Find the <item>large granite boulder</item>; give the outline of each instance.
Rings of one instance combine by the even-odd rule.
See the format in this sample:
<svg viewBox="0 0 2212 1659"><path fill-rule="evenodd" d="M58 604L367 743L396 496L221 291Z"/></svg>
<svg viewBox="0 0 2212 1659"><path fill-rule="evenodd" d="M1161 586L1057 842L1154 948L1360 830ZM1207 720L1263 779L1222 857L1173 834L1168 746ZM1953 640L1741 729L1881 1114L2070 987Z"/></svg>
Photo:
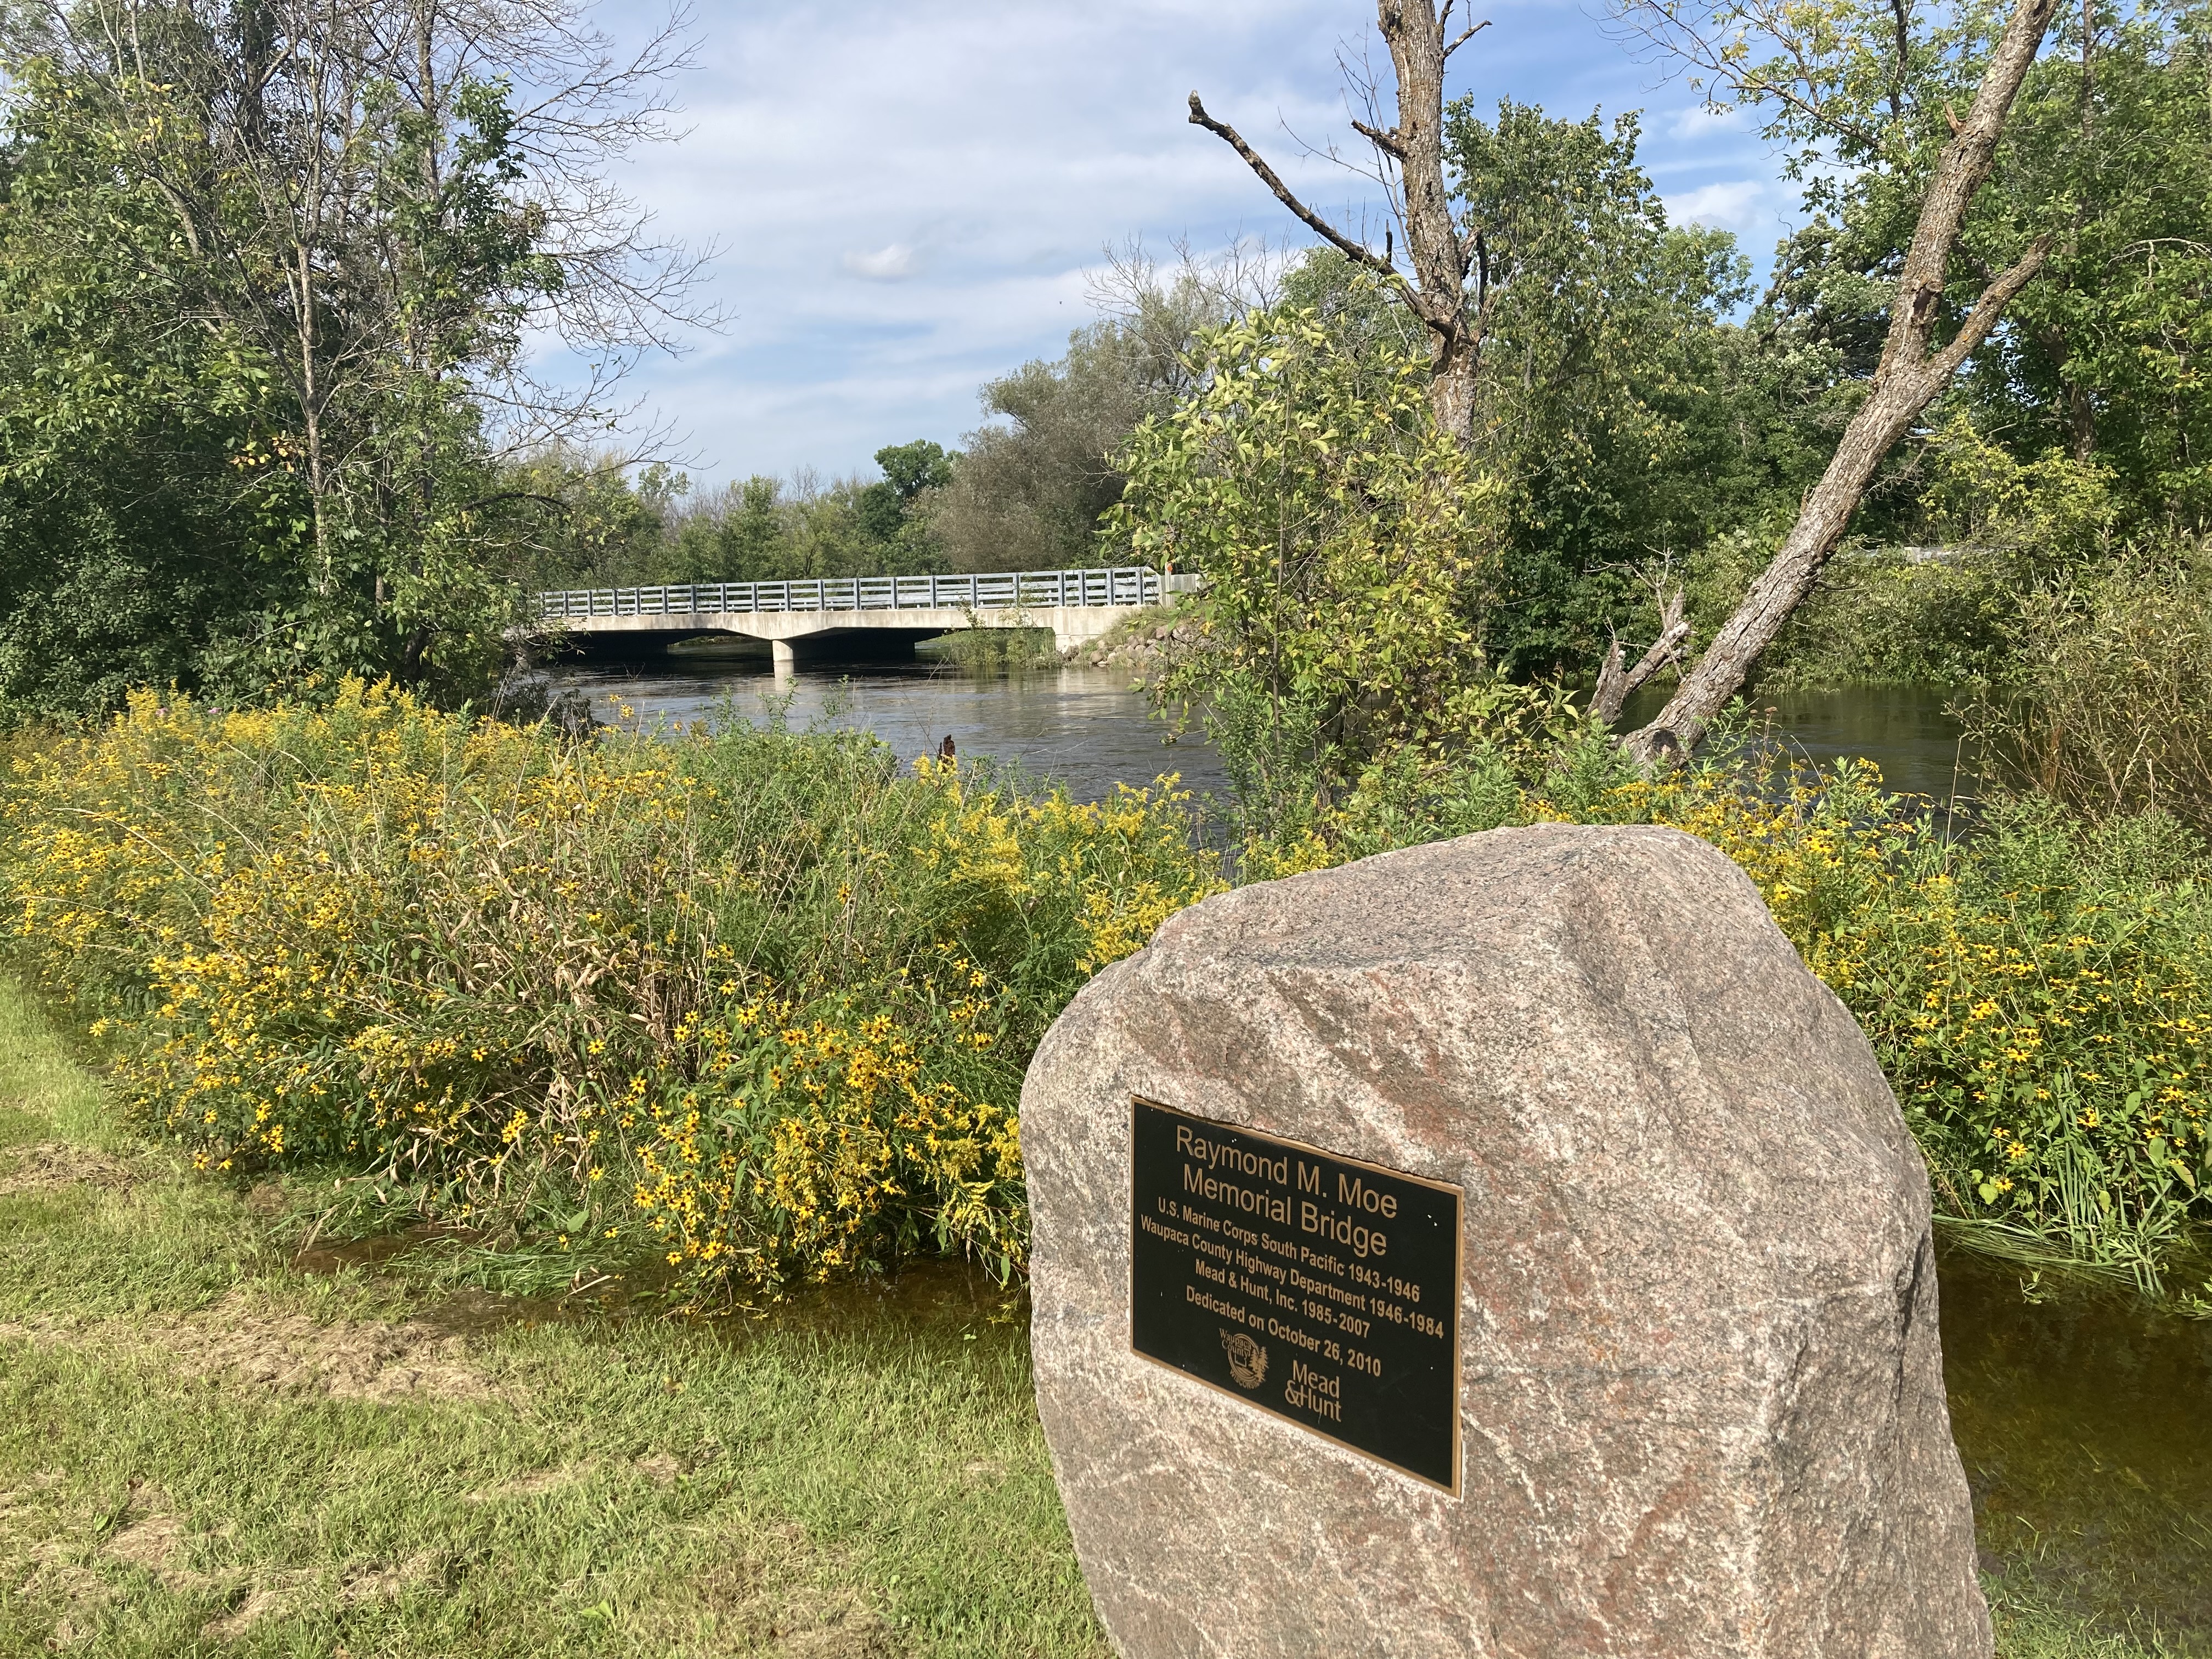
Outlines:
<svg viewBox="0 0 2212 1659"><path fill-rule="evenodd" d="M1706 843L1668 830L1537 825L1419 848L1216 897L1170 921L1150 948L1100 974L1054 1025L1028 1076L1021 1121L1034 1216L1034 1346L1038 1400L1077 1548L1103 1620L1128 1659L1454 1656L1959 1659L1991 1653L1966 1487L1944 1402L1926 1170L1866 1041L1843 1006L1805 969L1744 876ZM1457 1188L1462 1221L1455 1479L1423 1480L1252 1402L1313 1378L1284 1342L1263 1388L1261 1341L1230 1326L1236 1268L1193 1264L1230 1288L1177 1292L1221 1313L1217 1373L1157 1363L1132 1351L1133 1096L1172 1109L1159 1122L1230 1125ZM1265 1144L1243 1164L1264 1186Z"/></svg>

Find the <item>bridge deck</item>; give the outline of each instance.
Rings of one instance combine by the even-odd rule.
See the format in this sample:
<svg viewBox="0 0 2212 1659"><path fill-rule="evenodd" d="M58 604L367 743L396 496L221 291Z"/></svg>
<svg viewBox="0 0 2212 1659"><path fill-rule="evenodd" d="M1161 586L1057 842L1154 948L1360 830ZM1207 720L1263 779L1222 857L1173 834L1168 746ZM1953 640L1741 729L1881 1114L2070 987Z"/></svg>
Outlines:
<svg viewBox="0 0 2212 1659"><path fill-rule="evenodd" d="M602 617L781 614L794 612L931 610L1000 611L1139 606L1160 602L1163 578L1150 568L1114 568L975 574L950 574L668 586L546 592L539 595L542 615L549 619L586 619Z"/></svg>
<svg viewBox="0 0 2212 1659"><path fill-rule="evenodd" d="M802 641L809 653L874 641L900 645L969 628L1044 627L1051 629L1060 649L1105 633L1116 621L1187 583L1145 568L1115 568L1004 573L681 585L546 592L538 595L541 617L564 631L616 647L664 645L686 637L720 633L766 641L781 666L795 661Z"/></svg>

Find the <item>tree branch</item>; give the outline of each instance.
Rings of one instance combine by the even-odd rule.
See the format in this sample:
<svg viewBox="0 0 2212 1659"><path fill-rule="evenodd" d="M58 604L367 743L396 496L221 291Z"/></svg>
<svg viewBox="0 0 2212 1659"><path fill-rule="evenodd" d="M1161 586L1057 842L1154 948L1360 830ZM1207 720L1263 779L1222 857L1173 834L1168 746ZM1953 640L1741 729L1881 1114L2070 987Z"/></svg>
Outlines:
<svg viewBox="0 0 2212 1659"><path fill-rule="evenodd" d="M1904 87L1910 67L1910 34L1905 0L1891 0L1894 27L1896 59L1889 100L1893 118L1902 119Z"/></svg>
<svg viewBox="0 0 2212 1659"><path fill-rule="evenodd" d="M1460 35L1443 49L1442 58L1448 60L1450 55L1474 36L1490 26L1492 20L1486 19L1469 27Z"/></svg>
<svg viewBox="0 0 2212 1659"><path fill-rule="evenodd" d="M2006 308L2039 271L2054 241L2053 236L2047 233L2035 239L2019 260L1988 284L1954 339L1929 359L1927 373L1938 386L1945 385L1968 356L1985 339Z"/></svg>
<svg viewBox="0 0 2212 1659"><path fill-rule="evenodd" d="M1194 91L1188 95L1189 121L1209 131L1231 146L1282 204L1310 228L1357 263L1381 275L1402 289L1407 289L1404 280L1392 266L1360 244L1348 239L1304 205L1259 155L1232 128L1212 118L1204 109L1199 93Z"/></svg>
<svg viewBox="0 0 2212 1659"><path fill-rule="evenodd" d="M480 497L464 504L459 510L468 512L509 501L527 501L543 505L562 515L572 514L574 509L570 505L555 497L532 491L518 489L500 492Z"/></svg>
<svg viewBox="0 0 2212 1659"><path fill-rule="evenodd" d="M1405 144L1395 131L1384 131L1354 118L1350 123L1355 129L1378 148L1402 161L1407 154Z"/></svg>

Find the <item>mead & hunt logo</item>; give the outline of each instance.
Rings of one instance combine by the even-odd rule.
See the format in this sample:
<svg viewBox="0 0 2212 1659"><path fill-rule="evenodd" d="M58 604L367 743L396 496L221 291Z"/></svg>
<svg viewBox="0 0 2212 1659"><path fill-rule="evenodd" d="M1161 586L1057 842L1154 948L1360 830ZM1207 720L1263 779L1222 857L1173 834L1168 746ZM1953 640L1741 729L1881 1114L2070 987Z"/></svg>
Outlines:
<svg viewBox="0 0 2212 1659"><path fill-rule="evenodd" d="M1265 1378L1267 1361L1267 1350L1247 1333L1231 1334L1224 1329L1220 1334L1233 1378L1242 1387L1249 1389L1260 1388Z"/></svg>

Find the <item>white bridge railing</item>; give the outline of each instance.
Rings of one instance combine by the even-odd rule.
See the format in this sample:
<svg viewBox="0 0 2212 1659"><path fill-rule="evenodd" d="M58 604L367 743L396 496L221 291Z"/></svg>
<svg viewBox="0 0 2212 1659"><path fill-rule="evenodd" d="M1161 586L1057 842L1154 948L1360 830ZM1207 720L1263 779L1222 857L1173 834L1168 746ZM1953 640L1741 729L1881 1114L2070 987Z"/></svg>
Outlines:
<svg viewBox="0 0 2212 1659"><path fill-rule="evenodd" d="M548 618L676 615L937 609L993 610L1140 605L1158 603L1163 596L1162 577L1149 568L1112 568L978 574L955 574L689 585L546 592L538 595L543 616Z"/></svg>

